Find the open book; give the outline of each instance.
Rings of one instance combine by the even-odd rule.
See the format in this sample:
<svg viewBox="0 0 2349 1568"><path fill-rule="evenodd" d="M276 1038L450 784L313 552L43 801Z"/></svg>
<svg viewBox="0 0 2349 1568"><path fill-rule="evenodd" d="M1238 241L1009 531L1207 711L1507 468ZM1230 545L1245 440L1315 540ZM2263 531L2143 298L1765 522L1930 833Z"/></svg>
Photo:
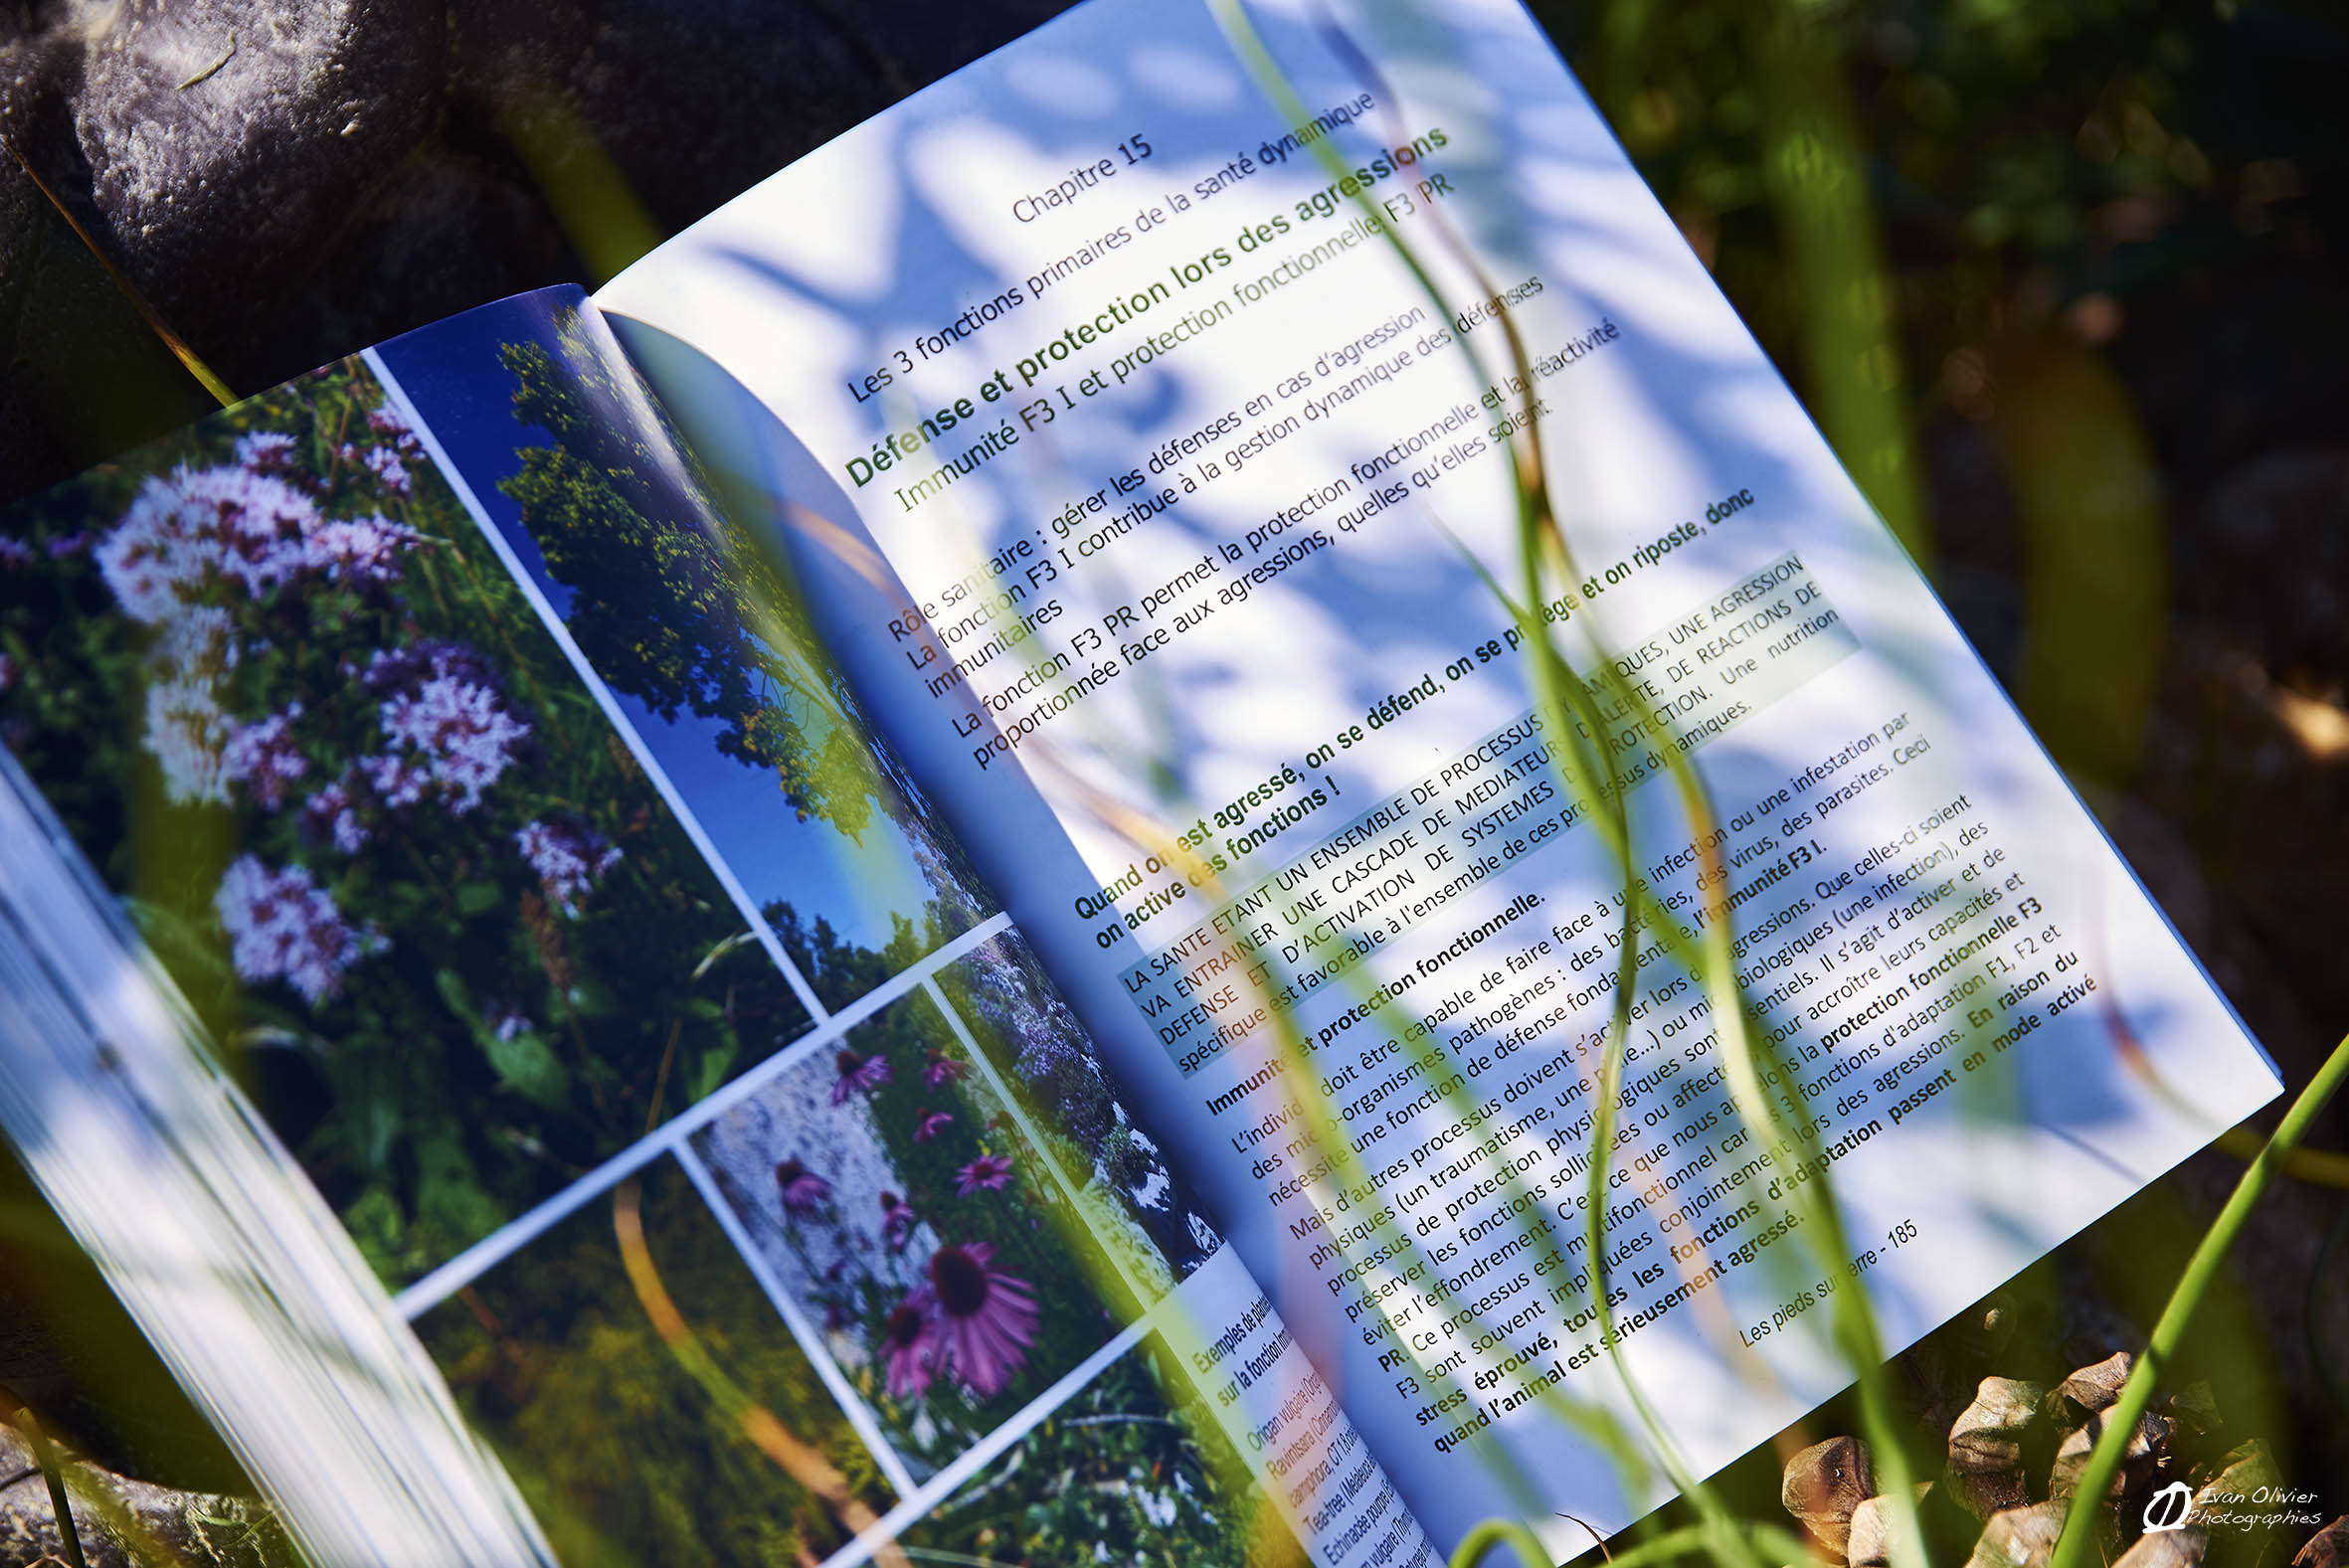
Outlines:
<svg viewBox="0 0 2349 1568"><path fill-rule="evenodd" d="M499 1562L1167 1560L1423 1564L1489 1516L1521 1518L1562 1559L1782 1428L1851 1379L1829 1327L1838 1293L1865 1293L1890 1350L1912 1341L2275 1095L2276 1077L1986 674L1515 1L1412 7L1092 1L781 171L610 283L492 304L334 364L10 512L1 544L1 1127L303 1544L322 1559ZM1797 1156L1741 1115L1718 1002L1678 955L1720 931ZM1528 432L1577 569L1568 590L1516 605ZM1577 793L1526 654L1543 631L1574 668L1605 788ZM1686 758L1718 818L1694 828L1670 774ZM1610 1098L1601 1071L1619 1009L1627 1048ZM1831 1186L1841 1240L1800 1199Z"/></svg>

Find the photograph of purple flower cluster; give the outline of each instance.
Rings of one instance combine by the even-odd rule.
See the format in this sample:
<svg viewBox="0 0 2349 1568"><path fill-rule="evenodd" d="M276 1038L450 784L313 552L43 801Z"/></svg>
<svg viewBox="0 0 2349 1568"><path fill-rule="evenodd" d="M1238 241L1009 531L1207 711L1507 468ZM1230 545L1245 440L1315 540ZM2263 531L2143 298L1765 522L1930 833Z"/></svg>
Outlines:
<svg viewBox="0 0 2349 1568"><path fill-rule="evenodd" d="M364 413L363 436L342 441L323 473L308 470L291 434L260 431L237 438L232 461L150 476L90 554L122 613L155 632L149 645L143 745L160 767L165 797L180 804L254 804L271 812L291 810L322 830L320 849L353 856L407 812L429 806L463 815L515 763L532 726L514 711L482 656L466 642L432 641L372 650L363 669L346 658L337 672L374 702L373 746L330 774L319 764L340 742L338 715L297 699L260 715L239 712L232 677L241 664L271 659L284 610L315 586L339 586L367 597L387 594L402 581L405 558L428 543L416 527L378 511L329 517L325 504L399 506L415 489L405 464L422 459L421 445L401 415L382 404ZM248 852L228 867L213 901L241 976L249 982L284 981L314 1007L339 993L350 966L389 948L382 932L351 923L302 865L270 865ZM312 631L307 616L288 630Z"/></svg>
<svg viewBox="0 0 2349 1568"><path fill-rule="evenodd" d="M1091 1277L1068 1232L1075 1214L1055 1170L928 998L915 996L886 1009L835 1047L798 1060L698 1135L694 1144L772 1279L816 1332L910 1467L924 1475L1007 1418L1114 1335L1118 1321L1085 1284Z"/></svg>
<svg viewBox="0 0 2349 1568"><path fill-rule="evenodd" d="M808 1019L778 969L743 934L748 926L380 383L352 360L251 401L0 516L0 739L28 772L247 1081L259 1104L388 1283L404 1283L483 1237L642 1134L648 1112L685 1105L797 1035Z"/></svg>
<svg viewBox="0 0 2349 1568"><path fill-rule="evenodd" d="M383 936L347 925L325 891L315 886L307 870L294 865L273 871L250 853L232 863L213 900L223 928L230 937L237 971L249 979L284 980L314 1006L338 989L343 972L360 958L386 945Z"/></svg>

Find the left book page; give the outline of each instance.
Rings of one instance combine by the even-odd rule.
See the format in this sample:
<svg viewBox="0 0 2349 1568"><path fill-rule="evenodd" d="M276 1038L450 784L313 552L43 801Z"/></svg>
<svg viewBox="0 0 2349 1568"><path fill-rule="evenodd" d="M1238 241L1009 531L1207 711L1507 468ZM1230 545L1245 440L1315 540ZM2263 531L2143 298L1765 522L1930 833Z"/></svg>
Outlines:
<svg viewBox="0 0 2349 1568"><path fill-rule="evenodd" d="M920 1550L986 1557L1010 1528L1236 1563L1302 1557L1286 1525L1251 1508L1242 1465L1209 1425L1189 1424L1181 1351L1202 1322L1245 1316L1260 1297L955 843L803 629L787 583L727 517L590 305L563 289L491 305L319 371L12 510L0 523L0 713L14 1016L0 1066L0 1124L111 1276L143 1278L129 1305L314 1554L327 1560L839 1562Z"/></svg>

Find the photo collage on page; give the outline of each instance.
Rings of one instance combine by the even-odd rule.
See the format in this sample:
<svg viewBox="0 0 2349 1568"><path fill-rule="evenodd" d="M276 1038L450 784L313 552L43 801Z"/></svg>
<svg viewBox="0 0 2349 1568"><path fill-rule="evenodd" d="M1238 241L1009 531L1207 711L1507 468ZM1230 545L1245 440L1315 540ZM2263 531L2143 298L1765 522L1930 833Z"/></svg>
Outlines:
<svg viewBox="0 0 2349 1568"><path fill-rule="evenodd" d="M496 306L273 390L0 515L0 734L244 1088L410 1320L568 1562L825 1559L874 1522L967 1554L1035 1528L1235 1563L1265 1549L1213 1446L1189 1432L1140 1313L1222 1245L1149 1132L1115 1102L1088 1040L911 782L867 739L853 699L798 629L596 322L569 298Z"/></svg>
<svg viewBox="0 0 2349 1568"><path fill-rule="evenodd" d="M677 1560L677 1520L724 1515L738 1538L709 1554L824 1558L871 1524L974 1554L1049 1518L1145 1549L1215 1555L1257 1537L1174 1406L1137 1319L1222 1243L1153 1136L1117 1103L1089 1042L915 784L867 732L853 696L812 641L785 580L755 533L730 518L596 317L559 294L477 311L389 344L370 357L613 724L613 746L637 756L727 888L738 922L722 962L746 954L788 979L813 1023L731 1080L684 1086L628 1154L407 1290L401 1300L472 1421L492 1440L568 1560ZM1103 1424L1151 1429L1118 1485L1032 1451L1092 1405ZM645 1480L629 1486L578 1428L597 1406L646 1412L624 1438Z"/></svg>

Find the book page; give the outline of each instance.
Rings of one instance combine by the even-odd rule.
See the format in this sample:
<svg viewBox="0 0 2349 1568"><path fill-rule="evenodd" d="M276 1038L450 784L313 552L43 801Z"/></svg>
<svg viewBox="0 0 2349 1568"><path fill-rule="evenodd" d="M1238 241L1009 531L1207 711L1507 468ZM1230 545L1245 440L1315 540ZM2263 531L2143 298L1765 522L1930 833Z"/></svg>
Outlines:
<svg viewBox="0 0 2349 1568"><path fill-rule="evenodd" d="M1613 1463L1574 1414L1640 1430L1625 1376L1662 1400L1663 1440L1698 1474L1764 1440L1852 1377L1828 1330L1837 1291L1865 1291L1890 1348L1914 1340L2274 1095L2277 1081L1842 470L1535 26L1516 4L1245 8L1307 114L1275 110L1209 7L1097 0L826 146L660 249L598 296L714 468L771 497L840 658L1174 1149L1442 1548L1490 1514L1525 1516L1562 1556L1656 1504L1670 1483ZM1531 420L1577 572L1569 590L1527 608L1577 664L1630 815L1630 873L1689 931L1721 905L1778 1098L1811 1120L1805 1157L1774 1160L1732 1106L1712 1004L1649 923L1625 936L1626 877L1559 771L1502 589L1521 591L1512 444ZM1718 819L1701 839L1673 795L1665 747L1701 771ZM1620 1092L1598 1104L1604 1033L1618 1003L1631 1018ZM1790 1194L1830 1182L1847 1239L1831 1250ZM1303 1119L1311 1095L1335 1107L1344 1159ZM1302 1028L1301 1053L1275 1050L1276 1005ZM1593 1204L1593 1129L1616 1144Z"/></svg>
<svg viewBox="0 0 2349 1568"><path fill-rule="evenodd" d="M6 514L0 723L7 745L8 972L82 976L39 1014L29 985L11 998L53 1049L0 1061L0 1120L303 1540L330 1555L521 1562L761 1560L904 1563L915 1550L983 1558L1010 1529L1235 1565L1306 1561L1309 1509L1257 1504L1262 1463L1228 1435L1238 1417L1345 1423L1148 1114L1135 1110L933 805L886 747L577 289L530 294L439 323L241 405ZM1425 1549L1389 1490L1356 1478L1349 1520L1373 1508L1392 1562ZM1229 1355L1259 1384L1243 1411L1209 1414L1197 1384ZM32 909L65 956L20 950Z"/></svg>

